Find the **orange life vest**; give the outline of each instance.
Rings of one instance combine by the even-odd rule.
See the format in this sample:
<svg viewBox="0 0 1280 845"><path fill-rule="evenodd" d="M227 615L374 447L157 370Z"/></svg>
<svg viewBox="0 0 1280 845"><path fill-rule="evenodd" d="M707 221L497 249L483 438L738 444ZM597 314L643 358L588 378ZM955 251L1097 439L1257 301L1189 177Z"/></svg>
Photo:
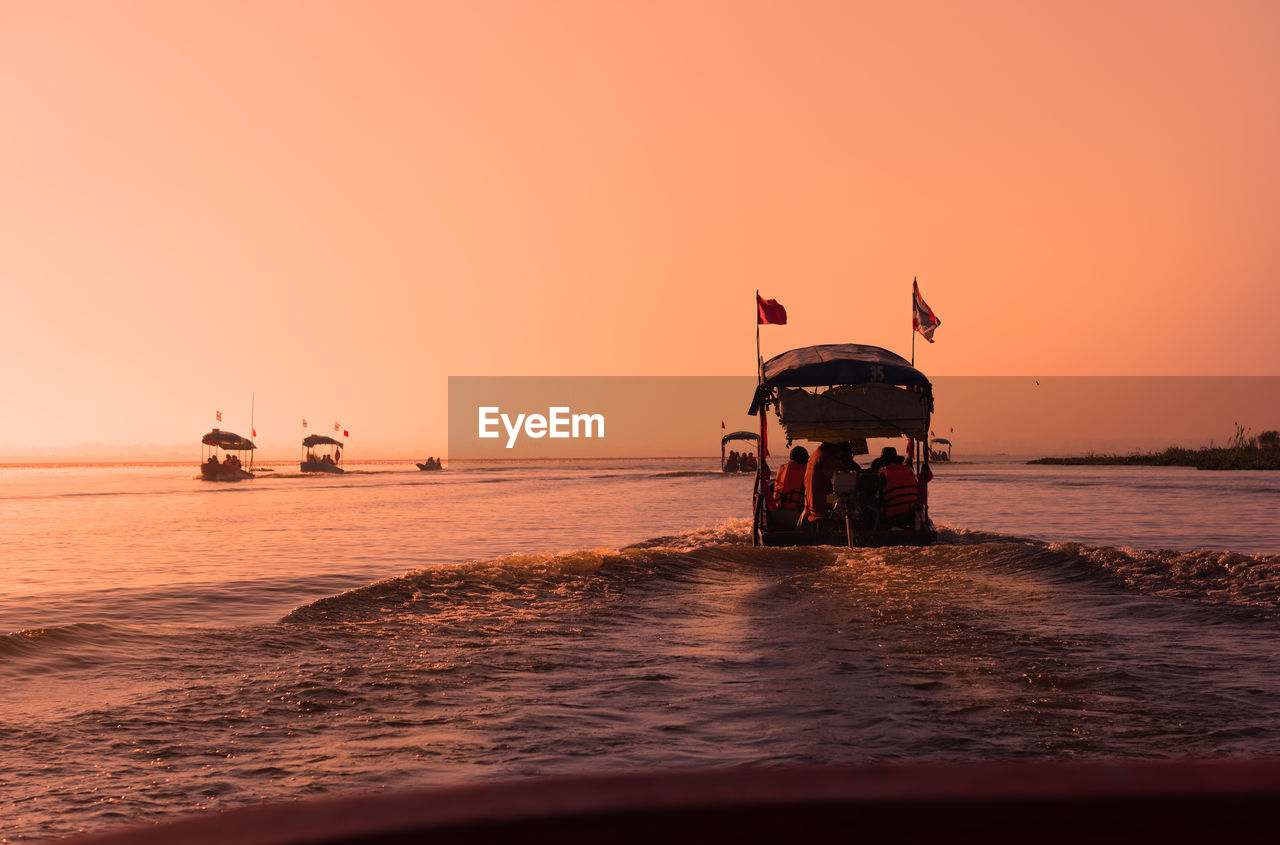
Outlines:
<svg viewBox="0 0 1280 845"><path fill-rule="evenodd" d="M792 461L784 465L779 471L775 485L774 494L775 507L800 510L804 507L804 480L805 466Z"/></svg>
<svg viewBox="0 0 1280 845"><path fill-rule="evenodd" d="M904 514L917 503L919 494L917 478L911 468L903 464L892 464L882 468L881 472L884 479L884 488L883 493L886 516L892 517Z"/></svg>

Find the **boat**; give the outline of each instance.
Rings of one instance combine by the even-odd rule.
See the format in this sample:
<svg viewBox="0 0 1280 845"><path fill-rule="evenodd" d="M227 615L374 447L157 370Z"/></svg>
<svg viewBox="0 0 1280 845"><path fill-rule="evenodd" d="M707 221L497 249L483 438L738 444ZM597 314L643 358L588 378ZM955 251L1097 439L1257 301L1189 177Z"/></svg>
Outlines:
<svg viewBox="0 0 1280 845"><path fill-rule="evenodd" d="M214 481L236 481L254 478L252 467L252 452L257 448L252 440L233 433L214 428L202 437L202 451L201 476L203 480ZM242 455L249 453L249 469L245 469Z"/></svg>
<svg viewBox="0 0 1280 845"><path fill-rule="evenodd" d="M302 444L305 450L300 466L302 472L341 474L346 471L341 467L343 442L325 435L314 434L305 437Z"/></svg>
<svg viewBox="0 0 1280 845"><path fill-rule="evenodd" d="M748 472L757 470L757 466L748 465L744 466L740 459L729 460L726 456L726 447L728 443L735 441L759 441L759 434L747 431L736 431L722 436L721 443L721 470L727 472ZM751 457L748 452L743 452L742 456Z"/></svg>
<svg viewBox="0 0 1280 845"><path fill-rule="evenodd" d="M442 463L438 458L430 457L424 462L419 462L415 464L421 471L438 471L443 469Z"/></svg>
<svg viewBox="0 0 1280 845"><path fill-rule="evenodd" d="M943 438L934 438L930 440L929 459L935 462L951 462L951 455L952 443L949 439ZM935 444L938 448L934 448Z"/></svg>
<svg viewBox="0 0 1280 845"><path fill-rule="evenodd" d="M760 380L748 413L760 416L759 461L753 500L753 540L756 545L775 546L824 545L872 546L889 545L926 545L935 541L938 533L929 517L927 501L928 451L925 447L933 405L932 384L903 357L880 347L850 343L806 347L785 352L762 364ZM772 501L772 481L767 463L767 414L772 408L789 440L852 445L852 454L866 453L866 438L905 438L905 458L919 480L916 500L902 517L885 518L879 492L879 474L868 471L836 471L832 480L834 505L828 517L812 522L797 512L774 509Z"/></svg>

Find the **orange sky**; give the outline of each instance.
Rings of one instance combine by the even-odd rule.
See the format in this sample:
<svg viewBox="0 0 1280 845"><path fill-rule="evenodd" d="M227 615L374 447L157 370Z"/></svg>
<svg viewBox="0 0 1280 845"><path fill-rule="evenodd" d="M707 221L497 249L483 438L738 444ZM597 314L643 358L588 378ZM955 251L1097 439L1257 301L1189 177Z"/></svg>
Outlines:
<svg viewBox="0 0 1280 845"><path fill-rule="evenodd" d="M259 442L268 453L293 454L302 416L352 430L350 457L444 452L447 375L733 375L753 372L753 290L785 303L791 324L765 328L765 356L808 343L862 341L910 354L909 295L913 275L943 322L933 346L917 346L920 368L937 375L1278 375L1280 342L1269 322L1280 309L1280 96L1280 5L1269 2L888 2L84 3L0 1L0 276L5 290L0 454L83 443L193 443L223 409L226 428L247 431L250 393L257 392Z"/></svg>

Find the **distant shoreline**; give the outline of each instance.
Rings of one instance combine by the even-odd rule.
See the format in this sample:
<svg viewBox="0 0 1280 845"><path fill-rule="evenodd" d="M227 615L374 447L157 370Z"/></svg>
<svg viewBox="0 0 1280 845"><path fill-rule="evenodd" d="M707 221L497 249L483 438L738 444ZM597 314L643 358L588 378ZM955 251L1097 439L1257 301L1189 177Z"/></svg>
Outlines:
<svg viewBox="0 0 1280 845"><path fill-rule="evenodd" d="M1124 455L1090 455L1066 457L1044 457L1028 461L1027 464L1050 465L1083 465L1092 466L1107 465L1130 466L1184 466L1204 470L1280 470L1280 448L1238 447L1201 448L1195 450L1178 447L1170 447L1162 452Z"/></svg>

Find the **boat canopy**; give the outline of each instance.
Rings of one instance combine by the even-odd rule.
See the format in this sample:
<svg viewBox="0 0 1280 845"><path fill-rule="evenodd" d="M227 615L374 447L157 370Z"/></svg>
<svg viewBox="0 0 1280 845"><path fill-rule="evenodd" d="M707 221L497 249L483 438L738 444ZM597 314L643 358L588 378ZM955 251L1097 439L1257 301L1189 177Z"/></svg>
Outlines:
<svg viewBox="0 0 1280 845"><path fill-rule="evenodd" d="M339 447L343 446L343 442L324 435L313 434L306 437L303 441L303 446L308 448L325 444L334 445Z"/></svg>
<svg viewBox="0 0 1280 845"><path fill-rule="evenodd" d="M880 347L858 344L828 344L795 349L776 356L763 364L763 387L816 387L873 383L932 389L929 380L901 356Z"/></svg>
<svg viewBox="0 0 1280 845"><path fill-rule="evenodd" d="M727 434L722 437L722 446L726 445L728 442L736 440L744 440L759 441L759 435L755 433L747 431L737 431Z"/></svg>
<svg viewBox="0 0 1280 845"><path fill-rule="evenodd" d="M774 357L763 364L763 380L757 389L749 413L756 415L768 404L774 404L788 439L821 442L856 441L861 438L905 436L920 440L926 439L932 406L932 386L928 379L900 356L880 347L857 344L832 344L795 349ZM808 392L805 388L828 388L821 392Z"/></svg>
<svg viewBox="0 0 1280 845"><path fill-rule="evenodd" d="M257 449L255 444L249 439L234 433L225 431L216 428L202 437L202 444L221 448L225 450L240 451Z"/></svg>
<svg viewBox="0 0 1280 845"><path fill-rule="evenodd" d="M934 438L929 442L934 443L943 444L949 446L953 445L949 439L941 438Z"/></svg>

